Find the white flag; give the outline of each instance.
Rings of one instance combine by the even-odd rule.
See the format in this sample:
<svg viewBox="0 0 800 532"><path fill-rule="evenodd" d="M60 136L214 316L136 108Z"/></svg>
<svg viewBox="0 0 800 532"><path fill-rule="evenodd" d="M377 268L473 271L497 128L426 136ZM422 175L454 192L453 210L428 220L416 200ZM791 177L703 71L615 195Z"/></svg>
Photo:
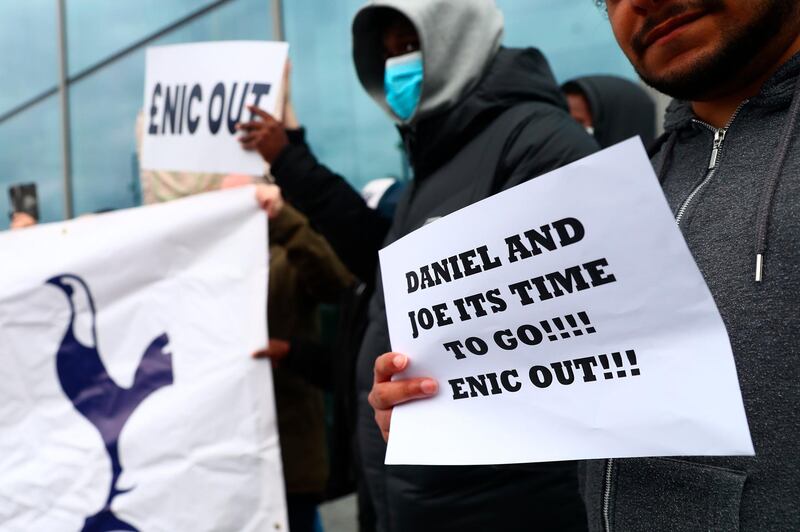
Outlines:
<svg viewBox="0 0 800 532"><path fill-rule="evenodd" d="M286 530L286 514L270 365L250 359L250 353L266 344L267 233L265 215L257 208L251 187L158 205L0 234L0 520L2 531L79 531L134 530L139 531Z"/></svg>

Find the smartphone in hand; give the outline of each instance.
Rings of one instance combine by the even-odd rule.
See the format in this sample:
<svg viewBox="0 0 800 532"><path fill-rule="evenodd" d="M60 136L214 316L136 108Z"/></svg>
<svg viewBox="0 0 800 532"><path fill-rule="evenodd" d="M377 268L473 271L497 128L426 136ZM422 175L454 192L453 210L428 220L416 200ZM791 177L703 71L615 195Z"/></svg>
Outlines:
<svg viewBox="0 0 800 532"><path fill-rule="evenodd" d="M11 215L18 213L23 213L29 215L37 221L39 220L39 212L37 188L35 183L15 184L9 187L9 193L11 208Z"/></svg>

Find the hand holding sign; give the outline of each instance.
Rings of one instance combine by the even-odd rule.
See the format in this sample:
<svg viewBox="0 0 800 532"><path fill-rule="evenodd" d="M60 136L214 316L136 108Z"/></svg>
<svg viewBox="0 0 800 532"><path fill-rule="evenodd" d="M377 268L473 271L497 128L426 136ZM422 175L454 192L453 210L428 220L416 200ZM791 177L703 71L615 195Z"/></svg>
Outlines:
<svg viewBox="0 0 800 532"><path fill-rule="evenodd" d="M396 353L386 353L376 360L374 368L374 383L368 399L375 412L375 419L381 430L383 438L388 441L392 410L395 406L412 400L430 397L438 393L438 384L435 380L426 378L404 379L392 381L392 377L403 372L408 368L409 360L407 356Z"/></svg>
<svg viewBox="0 0 800 532"><path fill-rule="evenodd" d="M245 133L239 140L243 148L250 151L257 151L267 163L272 164L284 149L290 144L283 124L265 111L254 106L247 108L255 115L262 119L237 124L237 129Z"/></svg>
<svg viewBox="0 0 800 532"><path fill-rule="evenodd" d="M444 217L395 242L381 251L381 269L392 350L414 357L413 367L405 356L389 353L377 359L371 402L384 437L391 431L386 460L390 464L471 465L615 457L753 454L732 355L722 319L676 225L641 144L633 139ZM441 393L429 395L435 381L441 382Z"/></svg>

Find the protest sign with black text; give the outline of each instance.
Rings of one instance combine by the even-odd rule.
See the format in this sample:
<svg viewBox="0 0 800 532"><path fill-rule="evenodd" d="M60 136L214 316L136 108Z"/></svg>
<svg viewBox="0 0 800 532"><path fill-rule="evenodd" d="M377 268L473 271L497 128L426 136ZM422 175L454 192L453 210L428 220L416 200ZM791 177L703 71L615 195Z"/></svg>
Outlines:
<svg viewBox="0 0 800 532"><path fill-rule="evenodd" d="M630 140L444 217L403 238L381 251L381 270L393 351L407 354L412 362L406 377L427 376L440 381L438 396L395 408L386 460L390 464L492 464L617 457L690 455L747 455L753 452L727 332L708 289L678 229L639 140Z"/></svg>
<svg viewBox="0 0 800 532"><path fill-rule="evenodd" d="M144 121L141 165L143 169L262 175L265 165L258 154L242 150L236 139L238 132L235 125L253 119L247 106L254 105L275 115L282 88L283 75L289 47L283 42L228 41L162 46L147 48L144 102Z"/></svg>

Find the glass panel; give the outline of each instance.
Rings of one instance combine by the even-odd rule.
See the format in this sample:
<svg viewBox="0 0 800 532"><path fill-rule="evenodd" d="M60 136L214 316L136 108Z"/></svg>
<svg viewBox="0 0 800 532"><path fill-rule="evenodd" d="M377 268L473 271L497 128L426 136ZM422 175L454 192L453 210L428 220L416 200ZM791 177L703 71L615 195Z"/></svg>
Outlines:
<svg viewBox="0 0 800 532"><path fill-rule="evenodd" d="M211 4L214 0L67 0L67 33L69 56L68 64L70 75L77 73L154 32L158 31L184 16L204 6Z"/></svg>
<svg viewBox="0 0 800 532"><path fill-rule="evenodd" d="M58 96L53 96L0 124L0 229L7 229L9 225L8 214L10 210L8 191L10 185L26 182L36 182L39 201L40 217L43 222L55 221L63 218L63 200L61 128L59 100Z"/></svg>
<svg viewBox="0 0 800 532"><path fill-rule="evenodd" d="M612 74L638 80L635 72L617 45L605 13L590 0L495 0L504 14L506 28L504 42L507 46L524 47L533 46L539 48L547 58L557 79L561 82L580 76L595 74Z"/></svg>
<svg viewBox="0 0 800 532"><path fill-rule="evenodd" d="M293 68L292 98L301 123L307 127L309 144L321 162L342 175L356 188L360 188L370 180L391 175L402 176L402 155L399 136L390 119L364 91L356 76L352 59L351 23L356 11L365 3L360 0L342 0L322 2L318 0L284 0L285 27Z"/></svg>
<svg viewBox="0 0 800 532"><path fill-rule="evenodd" d="M23 2L7 0L0 2L0 50L4 50L0 57L0 71L3 77L3 86L0 92L0 115L45 90L57 86L59 73L58 66L58 38L56 5L54 0L27 0Z"/></svg>
<svg viewBox="0 0 800 532"><path fill-rule="evenodd" d="M70 99L74 193L76 214L134 206L140 203L136 160L135 120L143 101L144 71L144 49L142 48L71 86ZM266 0L236 0L223 6L158 40L154 45L215 40L265 40L271 37L270 5ZM117 25L103 27L105 32L117 32Z"/></svg>

